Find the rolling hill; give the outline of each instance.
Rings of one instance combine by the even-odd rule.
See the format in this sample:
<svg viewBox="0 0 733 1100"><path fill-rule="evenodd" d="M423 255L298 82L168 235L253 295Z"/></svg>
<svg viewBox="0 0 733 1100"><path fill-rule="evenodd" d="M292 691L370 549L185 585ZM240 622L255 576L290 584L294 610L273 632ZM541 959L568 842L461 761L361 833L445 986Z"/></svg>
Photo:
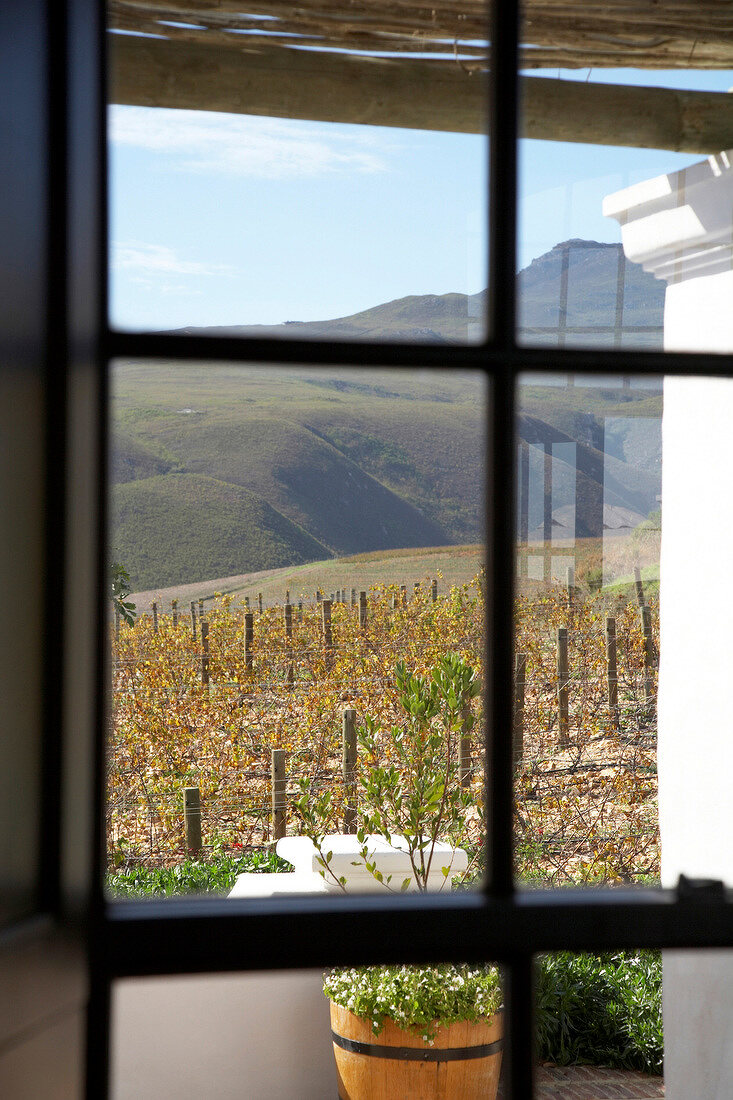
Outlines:
<svg viewBox="0 0 733 1100"><path fill-rule="evenodd" d="M468 317L474 325L483 295L415 296L332 321L278 327L289 335L427 339L446 343L446 370L269 367L221 364L117 362L112 369L112 547L129 570L135 589L164 587L368 551L482 542L486 390L480 373L450 370L450 343L465 336ZM538 385L531 377L520 388L519 440L553 455L554 510L575 496L574 534L596 536L604 504L613 509L613 524L628 526L657 506L661 468L661 389L622 388L619 380L600 387ZM589 291L584 317L601 316L616 295L618 247L589 244L581 251L600 285ZM564 244L520 274L523 317L537 317L547 307ZM643 279L630 276L625 308L630 316L658 320L657 301ZM543 521L536 493L529 520L530 528Z"/></svg>
<svg viewBox="0 0 733 1100"><path fill-rule="evenodd" d="M155 587L295 563L306 551L293 532L309 537L312 559L380 549L476 542L482 539L483 380L476 375L350 370L323 371L134 362L116 364L113 370L112 495L112 546L129 571L135 588ZM255 500L270 510L251 522L283 537L276 554L263 552L260 562L251 561L252 535L242 545L242 562L231 563L233 519L228 511L224 532L215 515L218 508L238 506L237 490L249 517ZM229 487L230 496L222 498L222 486ZM284 546L294 547L289 561Z"/></svg>
<svg viewBox="0 0 733 1100"><path fill-rule="evenodd" d="M168 476L155 476L121 484L113 495L111 520L114 546L121 559L134 565L133 581L137 588L172 585L187 577L201 578L263 568L276 568L327 556L326 548L256 495L243 488L200 475L175 473Z"/></svg>

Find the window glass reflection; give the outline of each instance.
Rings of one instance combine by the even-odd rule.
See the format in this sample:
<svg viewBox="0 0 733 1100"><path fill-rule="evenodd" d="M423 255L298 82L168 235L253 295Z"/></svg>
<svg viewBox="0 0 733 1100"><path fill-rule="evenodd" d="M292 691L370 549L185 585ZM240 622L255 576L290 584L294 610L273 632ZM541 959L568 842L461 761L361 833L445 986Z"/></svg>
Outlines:
<svg viewBox="0 0 733 1100"><path fill-rule="evenodd" d="M662 388L659 379L557 377L524 375L518 390L518 575L515 648L516 872L521 881L535 887L659 882L660 857L656 768L656 691L659 648L659 563L661 524L661 446Z"/></svg>

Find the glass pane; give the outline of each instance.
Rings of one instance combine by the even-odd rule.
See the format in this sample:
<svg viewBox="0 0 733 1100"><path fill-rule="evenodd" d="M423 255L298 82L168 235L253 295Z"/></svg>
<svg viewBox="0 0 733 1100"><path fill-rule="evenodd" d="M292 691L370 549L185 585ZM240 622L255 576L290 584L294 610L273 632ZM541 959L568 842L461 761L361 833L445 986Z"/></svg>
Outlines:
<svg viewBox="0 0 733 1100"><path fill-rule="evenodd" d="M483 340L487 274L486 129L487 12L480 3L464 11L380 4L353 13L333 7L327 14L308 5L288 9L265 0L240 12L178 2L174 16L157 6L117 1L109 3L110 53L111 318L117 328L352 340L464 343Z"/></svg>
<svg viewBox="0 0 733 1100"><path fill-rule="evenodd" d="M662 960L660 951L639 950L584 954L564 952L539 956L536 960L536 1041L538 1062L535 1095L540 1100L565 1100L570 1097L607 1100L618 1097L632 1097L636 1100L653 1100L664 1097L663 1062L665 1045L662 1012ZM665 955L665 984L667 977L667 959Z"/></svg>
<svg viewBox="0 0 733 1100"><path fill-rule="evenodd" d="M668 10L663 4L630 21L629 9L597 5L554 10L533 0L524 0L520 134L518 339L526 345L728 350L730 332L722 343L715 299L730 276L730 249L723 244L730 236L730 164L724 150L732 143L726 124L733 66L722 26L688 8L670 27ZM687 323L679 321L680 310L692 315ZM699 288L701 276L709 283L704 293Z"/></svg>
<svg viewBox="0 0 733 1100"><path fill-rule="evenodd" d="M496 1099L501 1067L503 1040L502 988L496 967L443 966L374 968L331 973L314 970L118 981L113 990L112 1093L117 1100L136 1100L140 1096L205 1095L213 1100L227 1100L236 1096L319 1098L361 1096L365 1075L386 1096L395 1098L442 1095ZM283 1037L275 1048L272 1035Z"/></svg>
<svg viewBox="0 0 733 1100"><path fill-rule="evenodd" d="M484 801L481 679L484 639L483 527L486 395L484 376L474 373L118 362L112 367L110 542L115 593L110 624L114 677L114 722L108 761L108 887L118 897L202 891L250 893L466 887L481 878Z"/></svg>
<svg viewBox="0 0 733 1100"><path fill-rule="evenodd" d="M662 382L655 378L606 377L596 380L535 374L522 376L518 392L517 629L515 642L516 872L519 881L534 887L659 882L660 856L657 798L657 696L662 474Z"/></svg>

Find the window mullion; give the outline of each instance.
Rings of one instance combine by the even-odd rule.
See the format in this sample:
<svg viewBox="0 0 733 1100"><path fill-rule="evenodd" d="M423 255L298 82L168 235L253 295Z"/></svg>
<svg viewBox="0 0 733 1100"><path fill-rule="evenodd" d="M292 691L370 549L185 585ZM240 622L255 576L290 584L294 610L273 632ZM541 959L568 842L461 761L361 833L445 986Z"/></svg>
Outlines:
<svg viewBox="0 0 733 1100"><path fill-rule="evenodd" d="M529 954L511 958L505 968L505 1034L506 1038L505 1087L511 1100L531 1100L534 1096L535 1057L534 1042L534 960Z"/></svg>
<svg viewBox="0 0 733 1100"><path fill-rule="evenodd" d="M490 105L489 180L489 333L498 347L509 350L514 345L515 331L516 268L518 99L518 55L519 19L518 0L492 0L490 37L491 43L491 78L489 84Z"/></svg>
<svg viewBox="0 0 733 1100"><path fill-rule="evenodd" d="M487 605L491 607L491 620L487 627L487 684L489 688L487 734L487 819L488 887L495 895L504 896L512 892L512 677L514 521L514 380L511 366L493 372L490 402L487 523L488 571L492 586ZM518 10L514 0L493 4L491 33L490 174L489 212L490 302L489 330L496 348L509 351L514 343L516 216Z"/></svg>

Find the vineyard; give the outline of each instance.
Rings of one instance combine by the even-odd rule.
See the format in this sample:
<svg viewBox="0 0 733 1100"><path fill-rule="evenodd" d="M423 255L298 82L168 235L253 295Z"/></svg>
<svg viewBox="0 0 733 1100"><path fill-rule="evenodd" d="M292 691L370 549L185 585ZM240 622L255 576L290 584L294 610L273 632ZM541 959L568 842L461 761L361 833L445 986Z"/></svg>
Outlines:
<svg viewBox="0 0 733 1100"><path fill-rule="evenodd" d="M378 586L362 593L339 591L329 599L301 596L277 606L250 609L224 595L205 611L197 603L184 610L159 607L113 629L114 702L108 750L107 838L109 868L171 866L186 855L183 791L198 788L203 855L265 847L279 831L297 832L302 825L295 806L305 789L316 804L327 791L334 827L349 819L350 787L343 763L344 711L354 711L357 726L370 721L382 731L379 742L384 761L398 760L393 739L403 720L395 677L396 664L426 675L450 652L483 677L484 595L480 576L471 583L440 591L438 583ZM656 796L656 663L658 620L655 606L641 608L627 598L587 595L558 586L519 596L516 609L516 710L513 737L516 766L516 875L531 885L647 880L658 875L659 849ZM451 778L461 786L465 809L458 841L469 851L471 874L479 871L484 804L481 694L468 703ZM272 750L284 767L278 806L273 811ZM356 812L370 762L359 759Z"/></svg>

